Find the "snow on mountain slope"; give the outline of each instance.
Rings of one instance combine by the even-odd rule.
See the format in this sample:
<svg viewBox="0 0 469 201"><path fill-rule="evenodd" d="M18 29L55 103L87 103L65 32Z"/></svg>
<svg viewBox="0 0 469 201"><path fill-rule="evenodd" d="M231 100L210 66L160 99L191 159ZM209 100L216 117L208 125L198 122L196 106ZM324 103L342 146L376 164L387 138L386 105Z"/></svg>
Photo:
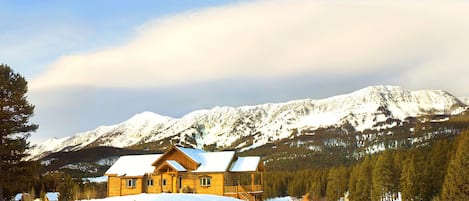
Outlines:
<svg viewBox="0 0 469 201"><path fill-rule="evenodd" d="M133 116L133 117L128 120L116 125L106 126L101 126L94 130L76 134L76 135L69 137L57 139L58 138L52 138L41 144L35 145L29 152L32 158L36 158L41 157L45 154L61 151L77 150L89 146L93 143L100 146L105 146L124 147L139 142L141 138L151 134L153 129L163 128L171 124L172 118L148 112L144 112Z"/></svg>
<svg viewBox="0 0 469 201"><path fill-rule="evenodd" d="M467 109L467 105L457 98L444 91L434 90L411 91L395 86L376 86L365 88L352 93L319 100L306 99L274 104L270 103L255 106L231 107L218 107L208 110L195 111L186 115L179 119L161 116L150 112L141 113L120 124L100 127L95 130L78 134L74 136L60 139L52 139L34 147L29 151L34 159L48 152L56 152L62 150L76 150L88 146L105 146L124 147L147 142L155 142L169 137L199 147L214 144L223 147L250 148L259 146L272 141L288 138L292 134L293 130L312 129L350 125L357 131L374 128L381 122L391 119L403 120L408 117L414 117L424 115L451 115L460 113ZM250 143L238 141L248 136L253 139ZM386 125L390 128L394 125Z"/></svg>
<svg viewBox="0 0 469 201"><path fill-rule="evenodd" d="M464 97L460 98L461 101L467 105L469 105L469 97Z"/></svg>

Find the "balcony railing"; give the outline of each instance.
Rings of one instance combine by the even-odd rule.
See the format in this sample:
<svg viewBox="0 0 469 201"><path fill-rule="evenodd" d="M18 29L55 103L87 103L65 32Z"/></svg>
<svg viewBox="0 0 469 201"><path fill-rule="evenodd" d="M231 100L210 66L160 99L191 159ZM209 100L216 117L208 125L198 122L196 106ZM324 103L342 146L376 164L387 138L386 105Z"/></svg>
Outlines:
<svg viewBox="0 0 469 201"><path fill-rule="evenodd" d="M256 192L263 191L263 189L262 185L237 185L235 186L225 186L225 193L230 193L247 192Z"/></svg>

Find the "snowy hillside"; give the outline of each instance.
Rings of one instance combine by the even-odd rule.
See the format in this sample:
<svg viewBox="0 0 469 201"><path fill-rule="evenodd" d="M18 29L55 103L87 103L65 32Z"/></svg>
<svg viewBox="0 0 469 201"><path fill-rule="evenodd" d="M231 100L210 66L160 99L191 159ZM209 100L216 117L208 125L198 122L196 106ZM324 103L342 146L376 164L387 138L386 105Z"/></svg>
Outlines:
<svg viewBox="0 0 469 201"><path fill-rule="evenodd" d="M56 138L52 138L39 145L35 145L30 151L32 157L43 155L45 153L51 153L59 151L76 150L89 146L97 145L104 146L123 147L137 143L145 136L151 134L153 130L165 129L163 128L172 122L172 118L158 115L151 112L144 112L133 116L133 117L128 120L116 125L99 127L95 130L77 134L73 136L58 139Z"/></svg>
<svg viewBox="0 0 469 201"><path fill-rule="evenodd" d="M415 117L425 115L453 115L461 113L467 109L467 105L457 98L444 91L436 90L410 91L397 86L376 86L365 88L352 93L319 100L309 99L297 100L284 103L272 103L254 106L232 107L216 107L212 109L192 112L178 119L163 116L149 112L138 114L123 123L111 126L101 126L95 130L77 134L70 137L58 139L51 139L32 148L30 152L34 158L39 158L45 154L59 151L76 150L91 146L106 146L123 147L168 139L175 140L179 143L188 144L201 148L205 145L215 145L219 147L231 147L239 149L245 149L257 147L270 142L290 137L294 131L299 132L304 129L311 130L320 128L339 127L346 125L352 126L354 130L361 131L368 129L387 128L395 126L395 124L386 124L387 120L397 120L402 121L409 117ZM252 140L242 140L248 137Z"/></svg>

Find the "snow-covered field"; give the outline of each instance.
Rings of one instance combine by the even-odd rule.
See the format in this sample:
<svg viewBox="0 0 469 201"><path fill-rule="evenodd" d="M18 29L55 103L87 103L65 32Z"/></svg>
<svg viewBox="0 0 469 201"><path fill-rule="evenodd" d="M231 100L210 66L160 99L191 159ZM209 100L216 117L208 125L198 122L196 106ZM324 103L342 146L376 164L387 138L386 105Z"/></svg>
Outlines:
<svg viewBox="0 0 469 201"><path fill-rule="evenodd" d="M276 198L266 199L266 201L298 201L302 199L300 199L288 196L286 197L282 197Z"/></svg>
<svg viewBox="0 0 469 201"><path fill-rule="evenodd" d="M214 195L200 194L169 194L163 193L161 194L143 194L124 196L112 197L101 199L93 199L88 201L241 201L241 200L233 198L221 196Z"/></svg>

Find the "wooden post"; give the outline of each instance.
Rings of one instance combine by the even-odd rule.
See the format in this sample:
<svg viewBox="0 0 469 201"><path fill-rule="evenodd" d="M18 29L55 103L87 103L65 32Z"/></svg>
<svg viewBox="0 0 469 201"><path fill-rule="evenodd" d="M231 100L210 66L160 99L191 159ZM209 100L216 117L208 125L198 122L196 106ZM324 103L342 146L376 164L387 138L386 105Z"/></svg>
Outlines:
<svg viewBox="0 0 469 201"><path fill-rule="evenodd" d="M236 192L238 195L239 190L238 186L240 185L240 181L241 181L239 172L237 176L238 178L237 177L236 188Z"/></svg>
<svg viewBox="0 0 469 201"><path fill-rule="evenodd" d="M223 177L222 185L223 193L223 197L225 194L225 190L226 192L225 185L226 180L227 182L226 176L226 172L224 172Z"/></svg>
<svg viewBox="0 0 469 201"><path fill-rule="evenodd" d="M163 175L161 171L160 174L160 183L159 181L160 187L160 193L164 192L163 191Z"/></svg>
<svg viewBox="0 0 469 201"><path fill-rule="evenodd" d="M172 174L170 174L171 178L171 193L174 193L175 185L174 179L174 175Z"/></svg>
<svg viewBox="0 0 469 201"><path fill-rule="evenodd" d="M254 191L254 183L255 177L254 173L251 173L251 191Z"/></svg>
<svg viewBox="0 0 469 201"><path fill-rule="evenodd" d="M141 179L140 193L143 193L145 185L146 181L145 183L145 177L144 175ZM138 177L136 180L136 187L135 187L137 190L138 182Z"/></svg>
<svg viewBox="0 0 469 201"><path fill-rule="evenodd" d="M120 190L119 196L122 196L122 187L123 189L122 185L123 186L122 182L122 178L119 178L119 184L120 182L119 188L119 192Z"/></svg>
<svg viewBox="0 0 469 201"><path fill-rule="evenodd" d="M242 184L241 179L241 173L237 173L239 174L238 186L241 187Z"/></svg>
<svg viewBox="0 0 469 201"><path fill-rule="evenodd" d="M175 183L174 187L175 189L175 193L179 193L178 184L179 186L178 182L179 183L178 173L177 171L174 177L176 181L173 183Z"/></svg>
<svg viewBox="0 0 469 201"><path fill-rule="evenodd" d="M109 195L110 189L109 191L110 185L109 186L110 182L110 178L109 180L110 176L108 176L107 189L107 193L106 197L111 197L109 196L110 194ZM0 192L2 190L0 186Z"/></svg>
<svg viewBox="0 0 469 201"><path fill-rule="evenodd" d="M263 178L264 178L262 171L260 174L261 178L261 186L265 185L264 184Z"/></svg>

